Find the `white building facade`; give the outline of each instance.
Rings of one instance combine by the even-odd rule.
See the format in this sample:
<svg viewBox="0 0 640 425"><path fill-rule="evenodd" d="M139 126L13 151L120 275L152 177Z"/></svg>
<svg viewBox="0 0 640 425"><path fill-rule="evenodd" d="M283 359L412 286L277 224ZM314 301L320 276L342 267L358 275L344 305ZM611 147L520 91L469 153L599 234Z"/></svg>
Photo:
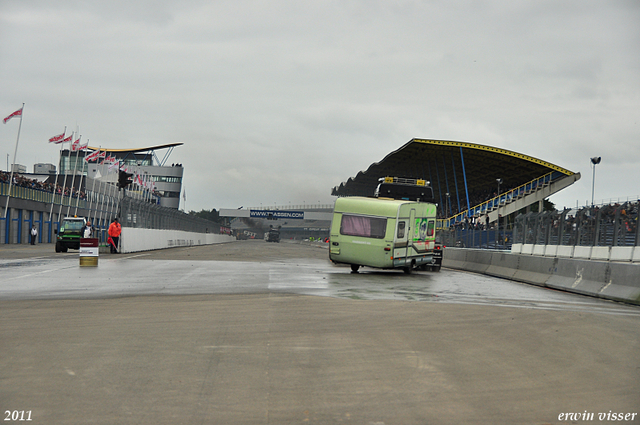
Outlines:
<svg viewBox="0 0 640 425"><path fill-rule="evenodd" d="M137 195L161 206L178 209L179 207L183 174L184 170L181 164L164 165L174 147L182 145L182 143L177 143L136 149L118 149L92 148L88 151L73 152L68 150L61 151L60 166L60 173L70 175L74 174L86 176L100 182L115 184L118 180L118 168L124 169L129 173L133 174L134 183L126 189L133 195ZM104 153L104 157L114 158L118 165L114 165L113 162L105 162L103 158L87 162L84 158L99 150ZM168 149L161 161L157 155L156 151ZM92 191L90 186L85 190Z"/></svg>

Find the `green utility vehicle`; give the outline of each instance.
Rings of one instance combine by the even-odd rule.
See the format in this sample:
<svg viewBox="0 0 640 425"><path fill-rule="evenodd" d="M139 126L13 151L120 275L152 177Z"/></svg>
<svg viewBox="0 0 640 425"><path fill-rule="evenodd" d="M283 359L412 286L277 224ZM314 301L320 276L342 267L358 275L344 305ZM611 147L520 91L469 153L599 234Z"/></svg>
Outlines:
<svg viewBox="0 0 640 425"><path fill-rule="evenodd" d="M65 217L62 222L59 231L56 231L57 238L56 236L55 252L67 252L68 248L79 250L80 246L80 238L81 240L83 230L86 224L86 219L81 217Z"/></svg>
<svg viewBox="0 0 640 425"><path fill-rule="evenodd" d="M336 199L330 234L330 260L336 263L349 264L354 273L362 266L385 269L401 268L406 273L411 273L415 268L425 269L436 265L434 258L436 219L436 206L433 202L432 188L423 180L413 180L393 178L386 178L376 191L377 197L344 197Z"/></svg>

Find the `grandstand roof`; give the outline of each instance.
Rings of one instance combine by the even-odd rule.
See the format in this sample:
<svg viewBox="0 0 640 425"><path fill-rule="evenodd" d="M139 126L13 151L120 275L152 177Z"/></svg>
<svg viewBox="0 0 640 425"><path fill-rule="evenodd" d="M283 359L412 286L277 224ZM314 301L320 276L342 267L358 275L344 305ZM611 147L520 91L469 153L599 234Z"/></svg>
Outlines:
<svg viewBox="0 0 640 425"><path fill-rule="evenodd" d="M94 150L99 150L108 152L113 153L137 153L153 151L162 149L171 148L178 146L183 145L183 143L174 143L168 144L161 145L142 148L128 149L113 149L98 147L88 147L89 149Z"/></svg>
<svg viewBox="0 0 640 425"><path fill-rule="evenodd" d="M575 173L546 161L523 154L499 148L466 142L438 140L412 139L399 149L390 153L379 162L371 164L367 170L361 172L332 189L332 196L372 196L380 178L387 176L424 179L430 181L437 200L446 193L465 193L465 176L469 193L487 193L497 190L497 178L502 179L502 189L519 186L539 177L552 172L570 175Z"/></svg>

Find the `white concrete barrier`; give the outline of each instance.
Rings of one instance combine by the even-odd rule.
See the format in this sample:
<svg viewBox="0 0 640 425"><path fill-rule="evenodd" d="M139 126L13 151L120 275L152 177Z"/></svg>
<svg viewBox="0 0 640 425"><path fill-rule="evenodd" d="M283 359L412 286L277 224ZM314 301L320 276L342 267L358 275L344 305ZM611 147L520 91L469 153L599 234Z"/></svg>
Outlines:
<svg viewBox="0 0 640 425"><path fill-rule="evenodd" d="M561 257L550 257L525 254L514 254L509 252L458 248L445 248L442 265L445 267L482 273L537 285L608 299L636 304L640 304L640 262L602 261ZM604 255L601 249L599 255Z"/></svg>
<svg viewBox="0 0 640 425"><path fill-rule="evenodd" d="M611 253L611 247L607 246L594 246L591 251L591 254L590 259L593 260L607 261L610 259Z"/></svg>
<svg viewBox="0 0 640 425"><path fill-rule="evenodd" d="M206 245L220 243L230 242L236 239L228 235L222 234L199 233L173 230L161 230L123 227L119 243L120 252L126 253L185 246Z"/></svg>
<svg viewBox="0 0 640 425"><path fill-rule="evenodd" d="M633 262L640 262L640 250L637 246L634 250L633 256L632 259Z"/></svg>
<svg viewBox="0 0 640 425"><path fill-rule="evenodd" d="M575 246L573 250L573 256L571 257L578 259L590 259L591 255L592 247L590 246Z"/></svg>
<svg viewBox="0 0 640 425"><path fill-rule="evenodd" d="M570 258L573 256L574 246L559 246L558 245L556 257L566 258Z"/></svg>
<svg viewBox="0 0 640 425"><path fill-rule="evenodd" d="M609 260L614 261L623 261L628 262L633 260L634 247L623 247L612 247Z"/></svg>
<svg viewBox="0 0 640 425"><path fill-rule="evenodd" d="M532 255L543 256L544 256L545 250L546 245L535 245L533 246Z"/></svg>
<svg viewBox="0 0 640 425"><path fill-rule="evenodd" d="M547 257L556 257L558 252L558 245L546 245L545 252L544 256L545 255Z"/></svg>
<svg viewBox="0 0 640 425"><path fill-rule="evenodd" d="M534 244L524 244L522 247L521 254L530 255L533 253Z"/></svg>

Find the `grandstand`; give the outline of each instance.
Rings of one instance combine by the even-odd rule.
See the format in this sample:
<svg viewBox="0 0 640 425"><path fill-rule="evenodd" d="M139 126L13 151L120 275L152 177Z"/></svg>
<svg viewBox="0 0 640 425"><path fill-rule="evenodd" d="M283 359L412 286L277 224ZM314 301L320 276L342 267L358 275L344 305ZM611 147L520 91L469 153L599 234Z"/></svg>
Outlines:
<svg viewBox="0 0 640 425"><path fill-rule="evenodd" d="M381 161L373 164L366 170L333 188L332 196L372 196L380 178L390 176L430 180L436 201L439 205L438 214L443 220L443 225L448 226L482 217L491 224L501 216L505 216L536 203L541 204L544 199L572 184L580 178L579 174L545 161L523 154L499 148L466 142L422 139L412 139L399 149L389 154Z"/></svg>

